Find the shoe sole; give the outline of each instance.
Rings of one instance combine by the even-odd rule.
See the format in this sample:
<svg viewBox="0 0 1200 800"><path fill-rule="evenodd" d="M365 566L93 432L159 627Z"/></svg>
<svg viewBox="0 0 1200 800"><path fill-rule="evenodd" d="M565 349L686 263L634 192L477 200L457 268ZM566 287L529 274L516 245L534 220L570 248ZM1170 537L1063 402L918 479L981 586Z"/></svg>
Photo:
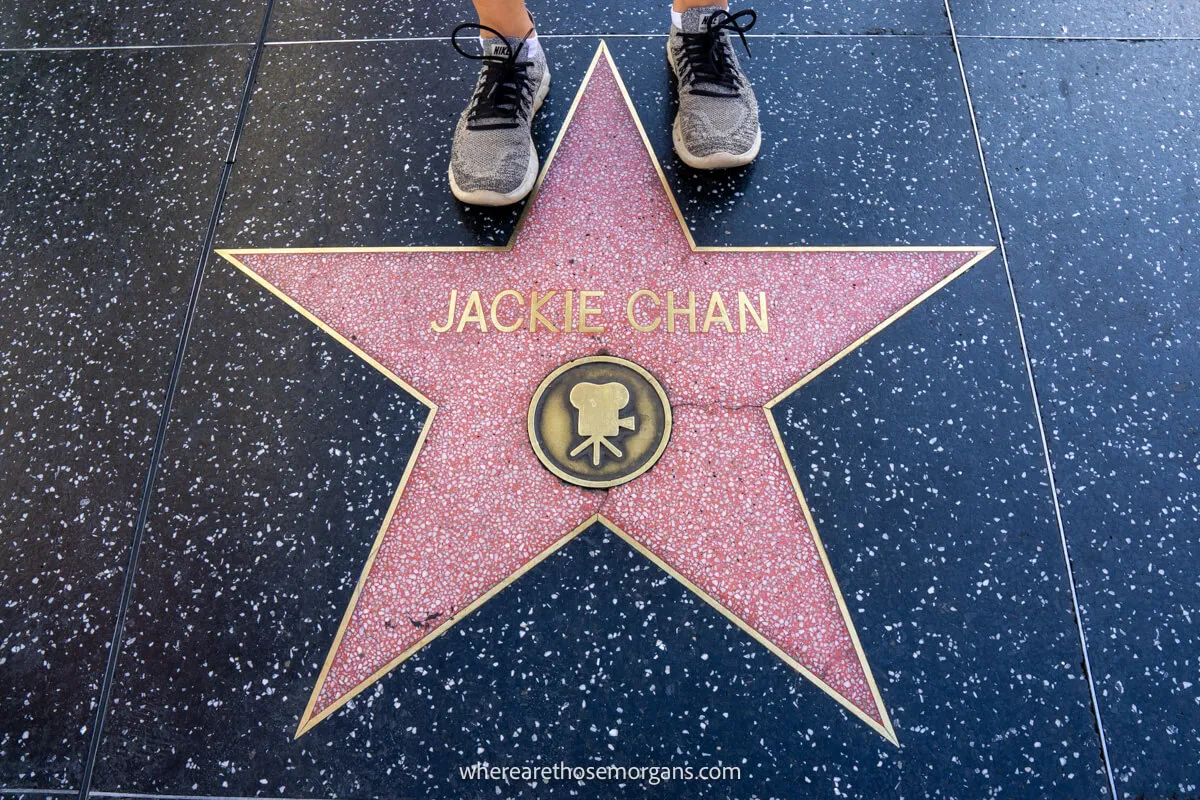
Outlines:
<svg viewBox="0 0 1200 800"><path fill-rule="evenodd" d="M742 153L734 153L718 151L706 156L696 156L689 151L683 141L680 130L680 117L677 113L672 128L672 139L675 152L684 163L693 168L703 170L727 169L745 166L754 160L760 152L762 139L761 128L756 134L755 140L751 148ZM678 75L668 39L667 57L674 81L678 84Z"/></svg>
<svg viewBox="0 0 1200 800"><path fill-rule="evenodd" d="M531 137L529 141L530 156L526 174L518 187L510 193L503 193L487 190L465 191L458 186L454 178L453 169L449 169L449 177L452 193L461 202L472 205L489 206L507 206L519 202L529 194L537 179L540 166L535 146ZM547 69L536 93L530 120L530 126L548 94L550 83L550 73Z"/></svg>

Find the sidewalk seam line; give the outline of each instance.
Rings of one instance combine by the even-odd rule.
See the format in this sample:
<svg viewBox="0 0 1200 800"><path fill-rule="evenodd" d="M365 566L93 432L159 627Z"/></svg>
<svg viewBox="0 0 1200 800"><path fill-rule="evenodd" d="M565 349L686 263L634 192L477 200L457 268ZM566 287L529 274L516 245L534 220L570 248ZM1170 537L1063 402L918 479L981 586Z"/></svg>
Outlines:
<svg viewBox="0 0 1200 800"><path fill-rule="evenodd" d="M245 47L255 47L259 43L247 41L223 41L219 42L196 42L88 45L41 45L0 47L0 54L62 53L98 51L124 51ZM957 34L957 39L1056 42L1060 43L1089 42L1145 43L1150 42L1200 42L1200 36L1174 35L1119 35L1103 36L1036 34ZM747 38L818 39L884 39L888 38L937 39L952 37L950 31L940 32L829 33L793 33L747 34ZM278 46L420 42L445 40L446 36L428 35L422 36L363 37L300 39L265 41L265 46ZM558 33L538 34L543 39L606 38L666 38L666 34L625 32L627 33Z"/></svg>
<svg viewBox="0 0 1200 800"><path fill-rule="evenodd" d="M958 64L980 164L1011 300L1037 427L1042 447L1047 478L1068 581L1072 609L1083 659L1084 676L1087 682L1101 750L1102 765L1113 800L1117 800L1118 795L1089 654L1084 626L1057 488L1050 445L1045 426L1029 348L1026 338L1013 275L1009 263L1006 246L987 166L983 145L967 75L951 11L950 0L944 0L946 13L950 24L951 42Z"/></svg>
<svg viewBox="0 0 1200 800"><path fill-rule="evenodd" d="M259 32L247 69L232 133L217 185L213 203L177 339L177 344L161 402L157 428L150 453L149 462L141 493L106 665L91 726L90 739L78 795L81 800L88 800L113 686L134 586L140 551L150 510L153 504L153 492L164 449L172 405L178 388L190 332L194 319L206 266L213 249L217 226L230 179L237 146L247 117L249 104L261 59L274 0L267 0Z"/></svg>

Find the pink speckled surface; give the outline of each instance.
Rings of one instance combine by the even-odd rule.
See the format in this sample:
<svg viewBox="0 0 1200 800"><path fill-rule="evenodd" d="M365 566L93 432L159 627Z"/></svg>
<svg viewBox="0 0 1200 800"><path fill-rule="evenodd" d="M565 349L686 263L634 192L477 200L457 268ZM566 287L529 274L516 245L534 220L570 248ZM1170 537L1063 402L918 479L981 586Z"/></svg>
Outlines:
<svg viewBox="0 0 1200 800"><path fill-rule="evenodd" d="M369 678L592 515L601 513L826 683L830 689L879 723L883 720L762 408L766 403L974 257L973 252L691 252L608 65L601 59L512 252L241 254L239 260L432 400L439 408L321 687L311 716L336 705ZM650 472L608 493L565 485L540 465L526 440L526 409L539 380L565 361L602 352L630 359L652 372L664 385L675 413L675 430L661 461ZM561 291L601 290L603 334L487 330L470 323L463 332L435 333L429 323L442 319L451 289L459 290L459 308L473 289L487 300L503 289L560 293L544 313L561 323ZM625 299L637 289L674 290L680 301L694 289L701 321L711 290L722 291L736 330L736 292L768 293L770 331L732 334L717 326L709 333L636 332L625 320ZM520 310L509 297L500 318L505 323Z"/></svg>

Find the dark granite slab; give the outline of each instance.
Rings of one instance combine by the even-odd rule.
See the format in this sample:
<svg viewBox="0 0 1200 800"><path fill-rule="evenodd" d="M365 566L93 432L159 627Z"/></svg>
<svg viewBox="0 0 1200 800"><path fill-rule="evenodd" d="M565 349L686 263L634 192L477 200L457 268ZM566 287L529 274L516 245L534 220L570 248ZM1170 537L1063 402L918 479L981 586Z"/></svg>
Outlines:
<svg viewBox="0 0 1200 800"><path fill-rule="evenodd" d="M238 156L237 173L224 209L224 244L231 247L344 246L505 243L515 224L521 208L485 209L458 203L448 191L449 151L454 124L472 91L479 64L461 57L445 42L268 46ZM574 40L555 47L554 87L535 122L535 139L542 158L546 157L596 48L596 40ZM431 76L444 76L441 86Z"/></svg>
<svg viewBox="0 0 1200 800"><path fill-rule="evenodd" d="M609 45L646 130L698 243L716 245L933 245L989 243L994 235L958 63L948 38L879 38L863 39L776 39L751 41L753 57L745 63L760 103L764 142L760 157L746 168L713 174L688 168L673 154L670 133L675 111L672 77L664 56L665 39L609 39Z"/></svg>
<svg viewBox="0 0 1200 800"><path fill-rule="evenodd" d="M187 294L201 247L247 64L247 51L241 47L137 52L11 53L0 55L0 184L5 198L0 216L0 383L5 387L0 432L0 661L0 785L33 789L68 788L78 781L108 647L150 447Z"/></svg>
<svg viewBox="0 0 1200 800"><path fill-rule="evenodd" d="M1200 37L1200 6L1190 0L1111 0L1107 2L1089 3L1066 0L950 0L958 35L1049 37Z"/></svg>
<svg viewBox="0 0 1200 800"><path fill-rule="evenodd" d="M1200 791L1196 754L1200 749L1200 586L1196 578L1200 462L1197 427L1200 411L1200 316L1195 242L1200 224L1200 145L1192 123L1200 106L1200 44L1191 43L1067 43L967 41L963 47L1025 324L1043 406L1118 787L1132 797L1189 797Z"/></svg>
<svg viewBox="0 0 1200 800"><path fill-rule="evenodd" d="M194 3L172 0L124 4L112 3L87 3L80 0L8 0L0 11L0 48L126 46L250 43L255 41L266 7L264 0L236 0L220 3Z"/></svg>
<svg viewBox="0 0 1200 800"><path fill-rule="evenodd" d="M340 6L301 0L280 0L275 7L270 38L275 41L358 38L414 37L446 37L458 23L476 21L473 7L467 2L416 7L389 0L380 4ZM844 0L827 0L799 5L777 0L731 6L735 10L752 6L759 15L754 34L948 34L949 28L942 0L888 0L867 4ZM666 34L669 26L671 3L666 0L647 2L602 2L595 0L562 5L528 3L541 34L572 35Z"/></svg>

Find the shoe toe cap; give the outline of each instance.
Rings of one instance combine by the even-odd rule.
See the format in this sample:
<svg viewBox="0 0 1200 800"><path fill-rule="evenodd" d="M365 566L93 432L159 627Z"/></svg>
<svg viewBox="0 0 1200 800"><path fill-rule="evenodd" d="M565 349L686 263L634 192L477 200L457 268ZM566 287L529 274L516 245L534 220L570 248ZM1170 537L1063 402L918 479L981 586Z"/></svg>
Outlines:
<svg viewBox="0 0 1200 800"><path fill-rule="evenodd" d="M681 111L679 121L682 135L686 142L689 151L698 156L706 156L720 152L732 154L746 153L755 146L759 133L757 110L752 105L738 103L736 107L724 109L718 114L696 110Z"/></svg>
<svg viewBox="0 0 1200 800"><path fill-rule="evenodd" d="M511 130L468 132L468 138L456 136L451 155L451 168L456 184L465 191L491 191L501 193L509 193L520 187L527 174L531 154L527 144L514 143Z"/></svg>

